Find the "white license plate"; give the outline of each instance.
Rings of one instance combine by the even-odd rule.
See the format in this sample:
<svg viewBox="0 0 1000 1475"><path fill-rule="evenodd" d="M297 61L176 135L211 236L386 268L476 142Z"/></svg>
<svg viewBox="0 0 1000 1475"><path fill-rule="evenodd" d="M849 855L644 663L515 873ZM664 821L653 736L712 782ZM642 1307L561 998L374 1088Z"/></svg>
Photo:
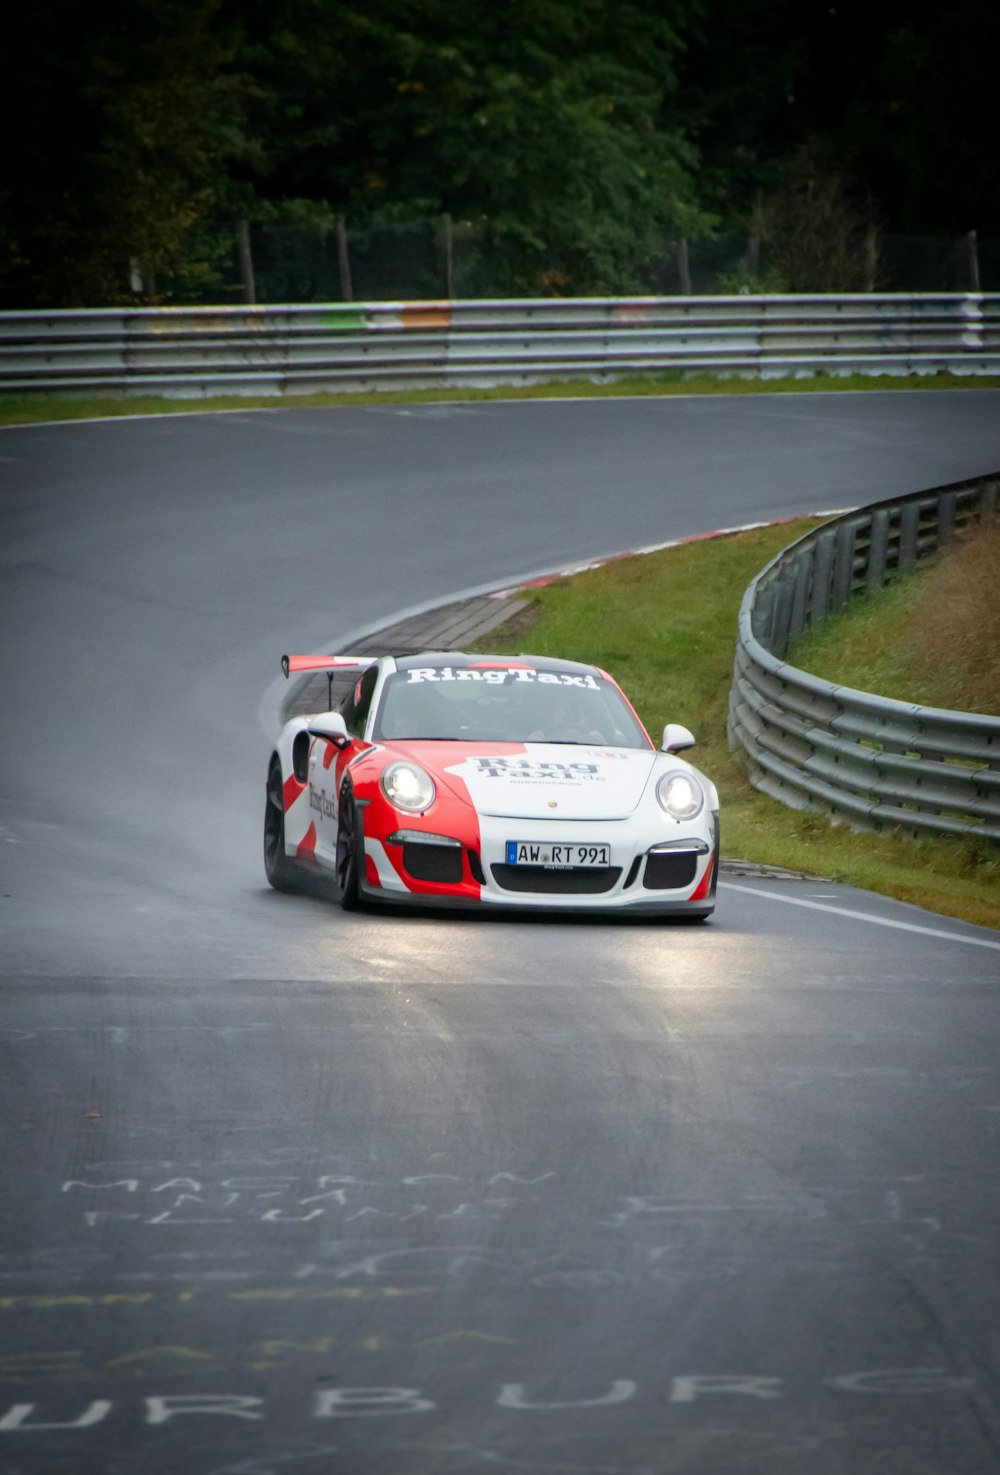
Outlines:
<svg viewBox="0 0 1000 1475"><path fill-rule="evenodd" d="M507 841L506 846L506 864L519 865L566 867L608 866L610 862L610 846L600 844L583 844L574 842L546 843Z"/></svg>

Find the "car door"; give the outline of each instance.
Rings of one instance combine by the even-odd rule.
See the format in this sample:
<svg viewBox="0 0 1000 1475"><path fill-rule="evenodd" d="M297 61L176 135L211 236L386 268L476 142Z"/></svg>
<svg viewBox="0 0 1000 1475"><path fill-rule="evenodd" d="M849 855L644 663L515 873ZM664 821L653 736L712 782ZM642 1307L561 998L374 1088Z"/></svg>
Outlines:
<svg viewBox="0 0 1000 1475"><path fill-rule="evenodd" d="M331 868L335 865L340 781L345 765L356 755L363 743L363 735L378 677L378 666L371 666L360 675L338 709L344 720L348 737L347 745L340 748L327 739L315 739L310 755L310 802L313 807L317 834L316 856L321 863Z"/></svg>

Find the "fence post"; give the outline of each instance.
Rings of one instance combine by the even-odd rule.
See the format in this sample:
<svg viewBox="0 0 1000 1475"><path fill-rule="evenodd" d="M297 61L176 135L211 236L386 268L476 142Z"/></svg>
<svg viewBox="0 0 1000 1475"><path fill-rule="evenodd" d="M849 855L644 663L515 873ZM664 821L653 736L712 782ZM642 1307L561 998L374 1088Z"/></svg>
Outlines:
<svg viewBox="0 0 1000 1475"><path fill-rule="evenodd" d="M344 302L354 301L350 265L347 230L344 218L341 214L336 220L336 233L341 296Z"/></svg>
<svg viewBox="0 0 1000 1475"><path fill-rule="evenodd" d="M453 240L453 224L451 214L447 212L442 216L442 231L445 285L445 297L450 300L454 297Z"/></svg>
<svg viewBox="0 0 1000 1475"><path fill-rule="evenodd" d="M256 301L255 283L248 221L242 218L237 224L237 245L244 300L249 305L255 305Z"/></svg>
<svg viewBox="0 0 1000 1475"><path fill-rule="evenodd" d="M681 295L691 295L693 291L690 270L688 243L686 238L680 238L677 242L677 260Z"/></svg>
<svg viewBox="0 0 1000 1475"><path fill-rule="evenodd" d="M865 240L865 291L874 292L876 283L878 262L878 230L873 226L867 230Z"/></svg>
<svg viewBox="0 0 1000 1475"><path fill-rule="evenodd" d="M981 292L981 284L977 232L974 228L967 233L966 240L969 280L969 290L975 293Z"/></svg>

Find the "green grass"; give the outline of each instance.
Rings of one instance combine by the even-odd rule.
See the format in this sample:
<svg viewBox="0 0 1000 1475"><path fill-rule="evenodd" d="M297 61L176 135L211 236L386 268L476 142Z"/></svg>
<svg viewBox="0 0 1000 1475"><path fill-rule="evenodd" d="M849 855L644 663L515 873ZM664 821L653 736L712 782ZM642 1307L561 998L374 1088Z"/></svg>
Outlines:
<svg viewBox="0 0 1000 1475"><path fill-rule="evenodd" d="M1000 526L975 527L909 575L872 594L856 598L846 612L831 616L797 642L789 657L795 664L829 681L924 706L995 715L1000 712L1000 616L996 594L1000 576Z"/></svg>
<svg viewBox="0 0 1000 1475"><path fill-rule="evenodd" d="M477 389L457 385L441 388L352 393L346 392L275 396L237 395L183 398L133 395L84 395L70 392L0 397L0 426L62 420L236 410L454 402L502 400L722 394L756 394L1000 388L1000 376L965 376L946 374L903 376L829 375L821 374L805 377L767 378L673 372L633 376L597 383L582 379L526 386Z"/></svg>
<svg viewBox="0 0 1000 1475"><path fill-rule="evenodd" d="M966 700L960 673L954 666L929 662L909 637L922 614L933 572L926 567L870 596L858 597L845 613L832 615L796 643L788 658L797 666L831 682L925 706L965 710Z"/></svg>
<svg viewBox="0 0 1000 1475"><path fill-rule="evenodd" d="M512 653L512 648L591 661L611 671L626 689L655 739L667 721L684 722L699 740L693 757L720 789L724 855L826 876L981 925L1000 928L1000 852L980 842L858 833L830 823L826 815L791 810L752 789L726 742L726 718L738 609L745 587L771 557L815 523L804 520L615 562L537 590L538 620L514 640L501 627L479 644L481 650Z"/></svg>

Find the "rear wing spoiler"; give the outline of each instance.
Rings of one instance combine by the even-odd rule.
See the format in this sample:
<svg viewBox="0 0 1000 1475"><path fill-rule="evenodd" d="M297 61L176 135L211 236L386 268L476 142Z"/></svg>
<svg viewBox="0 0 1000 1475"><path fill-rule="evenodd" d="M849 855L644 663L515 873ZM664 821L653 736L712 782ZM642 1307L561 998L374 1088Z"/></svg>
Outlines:
<svg viewBox="0 0 1000 1475"><path fill-rule="evenodd" d="M281 667L286 680L294 673L311 672L325 672L328 683L328 707L332 706L333 680L338 671L368 669L379 657L363 655L346 655L340 656L318 655L292 655L284 654L281 658Z"/></svg>
<svg viewBox="0 0 1000 1475"><path fill-rule="evenodd" d="M291 674L312 671L325 671L331 673L343 668L365 668L375 663L378 657L365 655L345 655L341 656L321 655L292 655L284 654L281 658L281 667L286 680Z"/></svg>

